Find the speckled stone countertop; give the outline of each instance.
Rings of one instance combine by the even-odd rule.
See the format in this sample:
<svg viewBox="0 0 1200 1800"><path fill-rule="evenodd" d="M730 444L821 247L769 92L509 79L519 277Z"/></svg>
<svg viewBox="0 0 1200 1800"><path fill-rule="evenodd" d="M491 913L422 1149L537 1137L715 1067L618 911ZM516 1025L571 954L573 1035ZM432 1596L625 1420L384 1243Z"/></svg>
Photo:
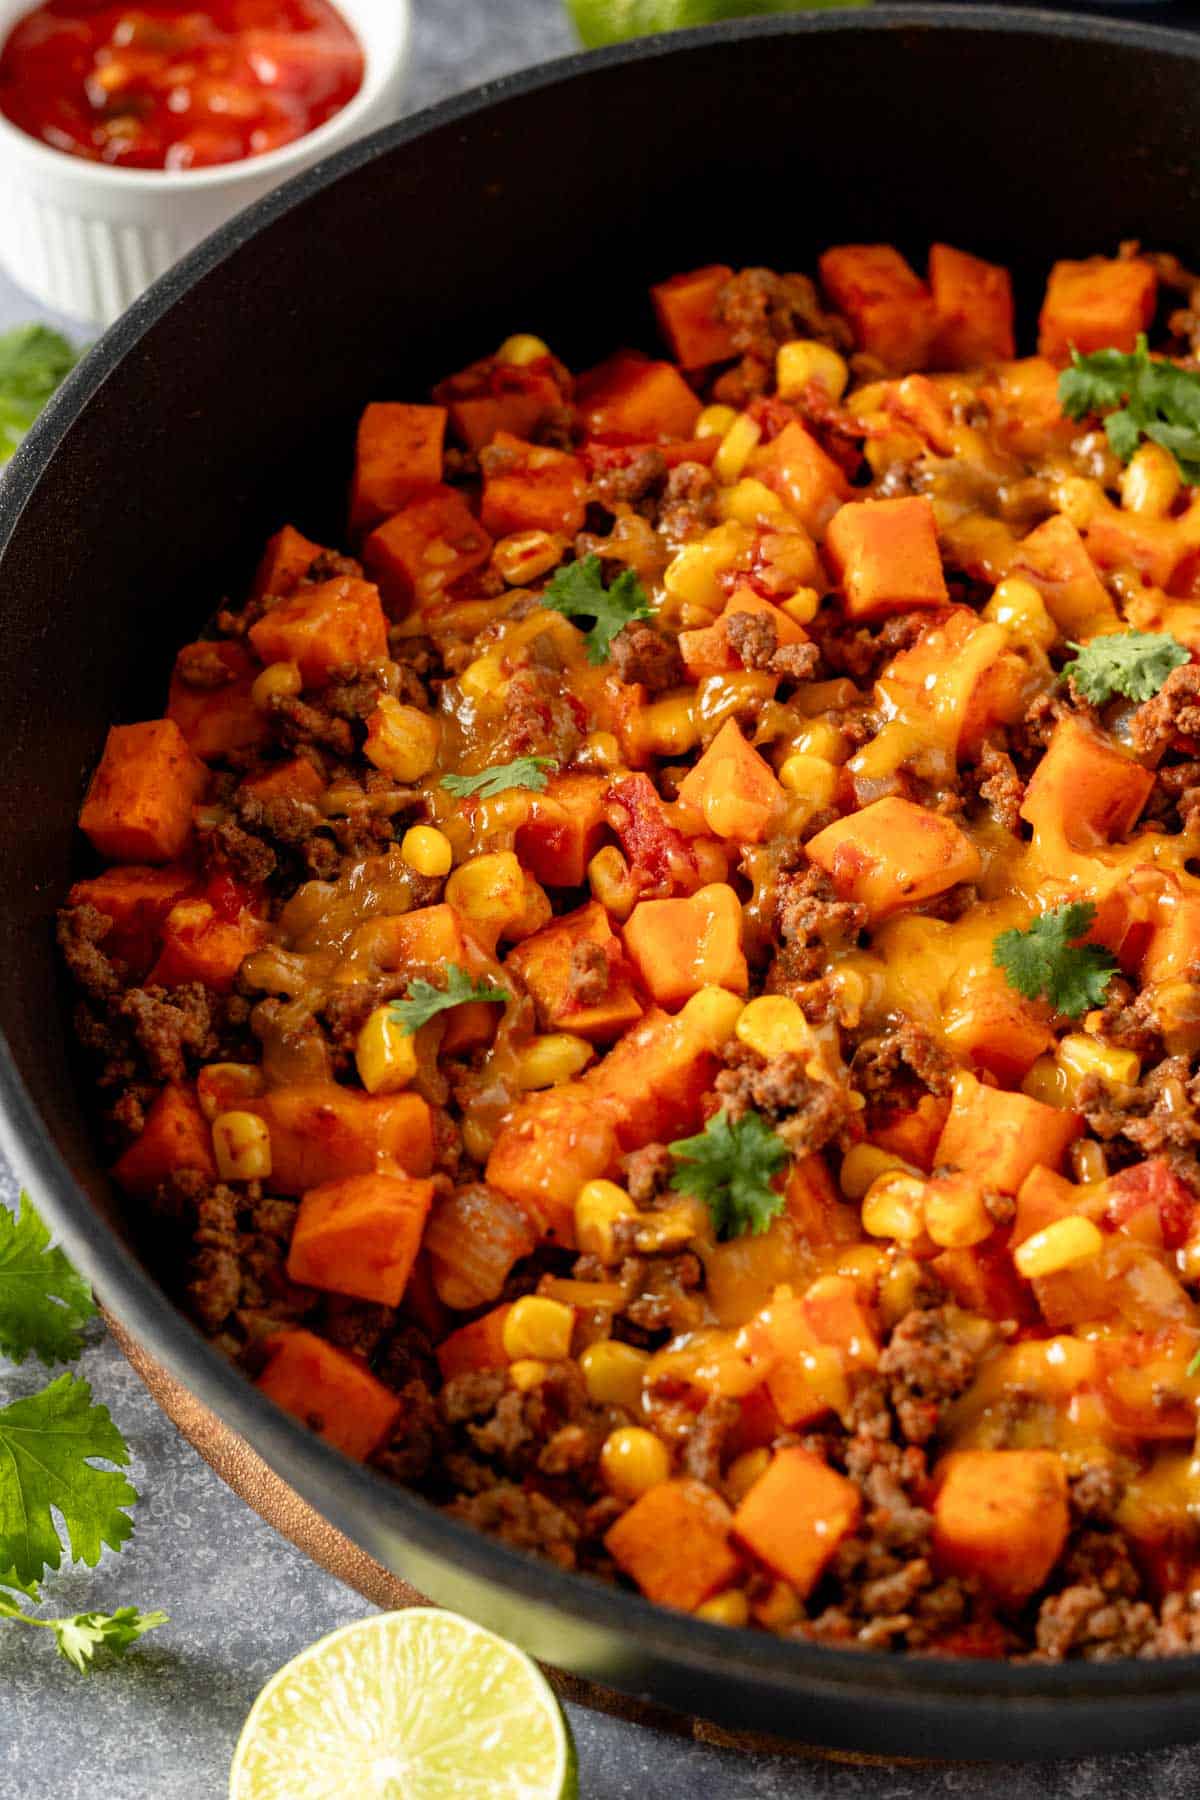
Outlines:
<svg viewBox="0 0 1200 1800"><path fill-rule="evenodd" d="M230 1756L245 1715L265 1678L313 1639L370 1611L367 1602L318 1569L223 1486L154 1404L115 1346L97 1325L80 1368L130 1441L139 1502L133 1539L121 1556L51 1583L51 1597L62 1612L132 1603L167 1610L172 1619L125 1662L84 1681L59 1660L41 1635L0 1624L0 1800L218 1800L225 1794ZM744 1757L572 1707L584 1800L864 1800L1118 1800L1135 1791L1162 1800L1190 1800L1200 1786L1200 1749L1022 1768L859 1766L812 1756ZM416 0L415 58L408 98L413 106L573 47L557 0ZM37 310L0 277L0 330ZM0 1365L0 1398L10 1399L41 1385L37 1368L14 1372ZM0 1198L13 1199L11 1177L0 1167Z"/></svg>

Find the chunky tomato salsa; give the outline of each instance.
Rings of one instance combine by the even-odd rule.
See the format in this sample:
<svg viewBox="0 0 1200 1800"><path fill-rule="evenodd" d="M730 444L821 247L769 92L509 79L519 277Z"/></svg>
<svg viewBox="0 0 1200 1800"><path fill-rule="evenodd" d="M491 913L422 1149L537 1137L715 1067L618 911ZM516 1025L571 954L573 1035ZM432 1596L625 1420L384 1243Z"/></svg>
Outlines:
<svg viewBox="0 0 1200 1800"><path fill-rule="evenodd" d="M182 1304L263 1391L338 1448L499 1538L703 1618L838 1645L1052 1661L1200 1650L1200 1468L1193 1453L1200 1382L1200 284L1175 260L1136 247L1051 269L1036 346L1017 351L1007 270L938 243L922 275L888 245L838 245L819 258L819 277L707 265L653 289L664 348L617 353L573 375L540 339L519 334L412 402L381 398L362 413L345 538L329 547L287 524L270 539L252 583L177 660L162 716L112 728L79 821L99 860L71 891L59 925L116 1177Z"/></svg>
<svg viewBox="0 0 1200 1800"><path fill-rule="evenodd" d="M361 44L330 0L204 0L192 7L175 0L141 0L134 6L108 0L46 0L18 21L0 52L0 111L29 135L72 155L129 168L183 170L241 160L275 150L314 130L346 105L363 83Z"/></svg>

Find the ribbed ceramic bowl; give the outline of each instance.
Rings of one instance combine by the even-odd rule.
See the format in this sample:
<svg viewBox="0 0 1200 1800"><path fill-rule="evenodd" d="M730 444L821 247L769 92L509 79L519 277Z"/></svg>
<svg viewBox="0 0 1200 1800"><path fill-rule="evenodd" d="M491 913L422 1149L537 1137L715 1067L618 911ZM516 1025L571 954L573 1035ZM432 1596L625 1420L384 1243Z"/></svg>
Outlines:
<svg viewBox="0 0 1200 1800"><path fill-rule="evenodd" d="M68 381L0 484L0 839L6 853L0 895L0 1120L6 1142L42 1206L126 1333L361 1550L424 1594L472 1615L550 1662L615 1688L735 1725L865 1751L963 1757L1056 1756L1157 1744L1200 1735L1200 1659L1041 1667L853 1653L710 1625L496 1543L341 1457L278 1410L209 1347L163 1295L141 1213L114 1196L97 1153L73 1059L51 925L79 852L73 817L108 723L160 708L174 648L199 628L221 593L242 591L264 537L288 518L319 541L340 541L356 414L367 399L415 397L516 330L538 333L575 369L622 343L653 344L647 283L707 261L808 268L824 244L889 239L917 258L938 238L1013 266L1023 342L1029 342L1048 264L1135 237L1195 259L1200 246L1200 41L1181 34L1019 11L929 6L766 19L636 44L499 82L347 149L229 225L143 297Z"/></svg>
<svg viewBox="0 0 1200 1800"><path fill-rule="evenodd" d="M407 64L410 15L409 0L337 0L364 47L364 83L346 107L313 132L276 151L240 162L187 172L121 169L66 155L27 135L0 114L0 263L20 286L52 309L92 324L110 325L151 282L232 215L341 146L393 120L399 113ZM0 44L31 5L31 0L0 0Z"/></svg>

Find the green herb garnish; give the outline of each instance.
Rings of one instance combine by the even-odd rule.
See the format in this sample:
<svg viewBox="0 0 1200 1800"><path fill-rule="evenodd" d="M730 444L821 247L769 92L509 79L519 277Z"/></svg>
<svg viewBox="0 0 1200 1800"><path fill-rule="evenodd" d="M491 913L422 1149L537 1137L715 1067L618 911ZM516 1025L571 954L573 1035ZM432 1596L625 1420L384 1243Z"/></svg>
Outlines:
<svg viewBox="0 0 1200 1800"><path fill-rule="evenodd" d="M471 1001L506 1003L511 999L510 993L483 978L476 981L460 966L447 963L446 968L446 986L440 989L421 977L410 981L405 997L392 1000L389 1005L390 1013L406 1035L413 1035L427 1022L444 1010Z"/></svg>
<svg viewBox="0 0 1200 1800"><path fill-rule="evenodd" d="M672 1174L671 1189L702 1200L708 1209L719 1240L764 1232L784 1205L784 1197L771 1183L791 1159L787 1147L759 1113L750 1110L733 1122L724 1108L710 1119L702 1133L667 1146L673 1158L682 1165Z"/></svg>
<svg viewBox="0 0 1200 1800"><path fill-rule="evenodd" d="M168 1622L168 1615L160 1611L141 1613L134 1607L122 1607L110 1615L97 1612L85 1612L70 1616L38 1618L26 1611L16 1599L0 1590L0 1618L52 1630L59 1653L81 1673L89 1674L98 1653L121 1654L144 1633ZM35 1591L32 1597L36 1601L39 1597Z"/></svg>
<svg viewBox="0 0 1200 1800"><path fill-rule="evenodd" d="M1073 1018L1100 1004L1118 966L1108 951L1097 945L1078 943L1094 922L1097 908L1089 902L1073 902L1057 907L1036 920L1025 930L1011 929L997 935L993 947L993 963L1004 970L1009 985L1031 1000L1044 996L1056 1012Z"/></svg>
<svg viewBox="0 0 1200 1800"><path fill-rule="evenodd" d="M1200 483L1200 373L1180 368L1168 360L1150 357L1145 336L1139 335L1134 353L1105 349L1086 355L1072 352L1072 364L1059 378L1058 395L1063 411L1075 421L1092 414L1105 415L1105 431L1112 449L1122 462L1128 462L1144 438L1171 452L1186 483Z"/></svg>
<svg viewBox="0 0 1200 1800"><path fill-rule="evenodd" d="M608 659L612 641L627 624L652 617L644 589L632 570L626 569L606 590L602 578L602 565L599 556L593 553L558 570L543 592L542 599L546 605L570 618L590 618L594 622L585 634L588 660L595 666Z"/></svg>
<svg viewBox="0 0 1200 1800"><path fill-rule="evenodd" d="M456 798L475 796L488 799L510 789L519 788L540 792L546 788L549 774L557 772L559 765L557 758L539 755L518 758L471 775L447 774L441 778L440 786Z"/></svg>
<svg viewBox="0 0 1200 1800"><path fill-rule="evenodd" d="M88 1286L76 1273L61 1250L50 1246L50 1235L34 1209L27 1193L21 1193L17 1215L0 1205L0 1352L19 1364L32 1351L44 1364L75 1360L83 1346L79 1331L96 1313Z"/></svg>
<svg viewBox="0 0 1200 1800"><path fill-rule="evenodd" d="M1069 680L1084 698L1096 705L1102 705L1116 693L1140 702L1150 699L1159 692L1172 670L1191 660L1189 651L1172 635L1130 631L1097 636L1084 644L1072 643L1070 647L1079 654L1062 669L1062 677Z"/></svg>
<svg viewBox="0 0 1200 1800"><path fill-rule="evenodd" d="M29 324L0 335L0 465L10 458L46 403L79 359L81 352L59 333L41 324Z"/></svg>

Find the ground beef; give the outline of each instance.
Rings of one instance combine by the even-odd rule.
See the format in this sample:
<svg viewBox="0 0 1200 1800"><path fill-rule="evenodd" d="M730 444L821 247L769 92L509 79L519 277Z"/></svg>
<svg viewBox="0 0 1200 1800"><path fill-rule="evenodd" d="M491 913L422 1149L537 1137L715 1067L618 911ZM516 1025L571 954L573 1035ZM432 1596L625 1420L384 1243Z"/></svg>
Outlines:
<svg viewBox="0 0 1200 1800"><path fill-rule="evenodd" d="M662 452L655 448L649 448L635 453L627 463L621 466L599 469L593 477L589 490L589 499L613 513L623 506L635 506L664 483L667 473L667 464Z"/></svg>
<svg viewBox="0 0 1200 1800"><path fill-rule="evenodd" d="M740 407L773 385L776 350L780 344L797 338L814 339L845 349L852 341L844 320L823 310L814 282L800 274L780 274L758 267L741 270L726 282L718 298L718 311L731 329L732 341L742 360L714 384L714 398Z"/></svg>
<svg viewBox="0 0 1200 1800"><path fill-rule="evenodd" d="M161 1082L184 1082L188 1076L188 1057L200 1062L212 1057L219 1047L213 1028L212 996L202 983L193 982L168 990L158 987L129 989L114 1006L113 1018L127 1026L133 1043L152 1079Z"/></svg>
<svg viewBox="0 0 1200 1800"><path fill-rule="evenodd" d="M608 991L611 978L611 964L604 945L589 939L578 939L571 947L567 978L567 997L571 1008L594 1006L603 1000Z"/></svg>
<svg viewBox="0 0 1200 1800"><path fill-rule="evenodd" d="M189 687L202 690L216 689L230 684L235 678L235 672L221 654L222 645L216 640L204 640L183 646L175 662L175 675Z"/></svg>
<svg viewBox="0 0 1200 1800"><path fill-rule="evenodd" d="M1142 1596L1142 1580L1120 1532L1082 1531L1062 1559L1063 1588L1041 1601L1035 1629L1038 1660L1059 1661L1072 1652L1089 1661L1143 1654L1154 1639L1157 1623L1153 1609Z"/></svg>
<svg viewBox="0 0 1200 1800"><path fill-rule="evenodd" d="M371 1359L395 1324L396 1313L394 1308L364 1301L348 1296L329 1294L324 1301L319 1324L319 1332L340 1348L347 1350L367 1360Z"/></svg>
<svg viewBox="0 0 1200 1800"><path fill-rule="evenodd" d="M451 1425L486 1416L494 1409L507 1387L507 1371L486 1369L466 1372L447 1381L439 1396L439 1406L443 1419Z"/></svg>
<svg viewBox="0 0 1200 1800"><path fill-rule="evenodd" d="M1094 1134L1108 1141L1122 1136L1146 1156L1169 1150L1190 1150L1200 1139L1196 1110L1200 1094L1200 1083L1190 1076L1189 1059L1184 1055L1166 1057L1154 1067L1139 1085L1117 1096L1096 1077L1088 1075L1080 1085L1076 1102Z"/></svg>
<svg viewBox="0 0 1200 1800"><path fill-rule="evenodd" d="M822 658L832 672L850 677L854 682L866 685L873 681L885 664L901 651L910 648L929 626L929 614L923 610L893 615L877 630L850 624L832 615L819 614L810 629L819 646Z"/></svg>
<svg viewBox="0 0 1200 1800"><path fill-rule="evenodd" d="M727 1067L717 1075L714 1086L719 1099L734 1122L752 1108L778 1121L778 1133L795 1156L810 1155L831 1142L849 1143L851 1126L861 1107L861 1096L856 1102L849 1087L812 1079L806 1071L807 1057L797 1053L785 1053L766 1059L736 1041L726 1050Z"/></svg>
<svg viewBox="0 0 1200 1800"><path fill-rule="evenodd" d="M505 698L504 724L492 747L492 758L495 763L508 762L521 756L542 755L554 757L563 767L569 764L582 740L581 710L557 672L526 667L516 671L510 680Z"/></svg>
<svg viewBox="0 0 1200 1800"><path fill-rule="evenodd" d="M685 1443L682 1463L688 1474L714 1488L719 1488L724 1463L728 1460L730 1441L738 1426L741 1415L740 1403L731 1399L713 1398L708 1400L699 1413Z"/></svg>
<svg viewBox="0 0 1200 1800"><path fill-rule="evenodd" d="M622 1161L622 1175L626 1189L637 1205L645 1207L665 1188L674 1165L669 1151L664 1144L653 1143L628 1154Z"/></svg>
<svg viewBox="0 0 1200 1800"><path fill-rule="evenodd" d="M563 1568L574 1568L580 1529L569 1514L541 1493L508 1483L502 1483L477 1494L457 1498L446 1509L449 1515L490 1534L513 1547L542 1554Z"/></svg>
<svg viewBox="0 0 1200 1800"><path fill-rule="evenodd" d="M113 921L90 903L62 908L57 917L57 940L60 951L73 980L92 1001L103 1001L119 992L122 984L121 973L100 947L111 930Z"/></svg>
<svg viewBox="0 0 1200 1800"><path fill-rule="evenodd" d="M1087 1464L1078 1475L1071 1478L1069 1486L1072 1515L1079 1521L1097 1524L1112 1524L1125 1491L1125 1484L1115 1463L1104 1461Z"/></svg>
<svg viewBox="0 0 1200 1800"><path fill-rule="evenodd" d="M703 1321L704 1311L699 1292L703 1279L703 1265L693 1252L687 1251L679 1255L624 1259L619 1271L619 1280L637 1289L635 1297L623 1308L621 1317L640 1329L653 1334L665 1332L675 1335L695 1328Z"/></svg>
<svg viewBox="0 0 1200 1800"><path fill-rule="evenodd" d="M695 462L681 462L670 472L656 522L657 528L670 545L679 545L709 529L716 521L717 485L711 472L705 465Z"/></svg>
<svg viewBox="0 0 1200 1800"><path fill-rule="evenodd" d="M372 1456L373 1465L383 1473L398 1482L409 1484L421 1481L428 1475L438 1456L444 1437L444 1431L436 1401L425 1382L414 1379L397 1390L402 1410L387 1442Z"/></svg>
<svg viewBox="0 0 1200 1800"><path fill-rule="evenodd" d="M769 667L772 673L794 681L806 680L814 673L820 660L820 653L816 645L811 643L794 643L779 647L771 657Z"/></svg>
<svg viewBox="0 0 1200 1800"><path fill-rule="evenodd" d="M1136 754L1147 758L1157 756L1178 737L1200 737L1200 666L1189 662L1172 670L1159 692L1139 706L1133 716L1130 742Z"/></svg>
<svg viewBox="0 0 1200 1800"><path fill-rule="evenodd" d="M776 886L776 929L784 944L783 969L785 983L813 981L824 972L830 950L852 941L866 925L866 911L860 904L841 900L826 873L809 865L800 870L782 873Z"/></svg>
<svg viewBox="0 0 1200 1800"><path fill-rule="evenodd" d="M977 767L980 797L987 802L996 821L1006 830L1014 834L1018 833L1020 826L1020 809L1024 796L1024 787L1011 756L993 744L985 743L982 748Z"/></svg>
<svg viewBox="0 0 1200 1800"><path fill-rule="evenodd" d="M622 628L613 639L610 648L610 659L620 680L626 683L641 683L652 695L679 685L684 678L683 663L676 643L645 622L635 621Z"/></svg>
<svg viewBox="0 0 1200 1800"><path fill-rule="evenodd" d="M355 750L355 737L350 723L314 701L307 701L297 696L277 695L271 698L268 715L277 736L287 748L296 749L308 745L330 750L337 756L348 759Z"/></svg>
<svg viewBox="0 0 1200 1800"><path fill-rule="evenodd" d="M1143 1647L1141 1654L1146 1657L1161 1657L1197 1653L1200 1648L1200 1594L1193 1590L1186 1593L1175 1592L1167 1595L1162 1604L1159 1626L1151 1643Z"/></svg>
<svg viewBox="0 0 1200 1800"><path fill-rule="evenodd" d="M378 677L362 674L356 667L346 667L333 670L331 683L322 692L322 702L329 712L348 721L366 720L375 709L384 690ZM424 701L424 690L420 689L421 695Z"/></svg>
<svg viewBox="0 0 1200 1800"><path fill-rule="evenodd" d="M249 832L232 820L227 820L199 836L199 849L206 870L225 870L238 880L251 885L260 885L269 880L277 865L277 854L264 839Z"/></svg>
<svg viewBox="0 0 1200 1800"><path fill-rule="evenodd" d="M332 550L322 549L309 565L304 576L305 583L320 584L339 577L361 578L364 572L362 564L354 558Z"/></svg>
<svg viewBox="0 0 1200 1800"><path fill-rule="evenodd" d="M287 796L279 796L263 800L251 794L239 793L236 798L238 817L247 831L263 833L280 846L292 847L301 844L327 822L322 812L310 802Z"/></svg>
<svg viewBox="0 0 1200 1800"><path fill-rule="evenodd" d="M1158 1062L1163 1056L1163 1047L1155 1017L1155 999L1152 989L1136 992L1130 982L1119 974L1113 976L1105 992L1103 1009L1096 1035L1102 1040L1119 1048L1133 1050L1146 1062Z"/></svg>
<svg viewBox="0 0 1200 1800"><path fill-rule="evenodd" d="M729 643L745 669L764 669L770 666L778 646L776 626L769 615L757 612L736 612L722 621Z"/></svg>
<svg viewBox="0 0 1200 1800"><path fill-rule="evenodd" d="M953 1058L929 1031L912 1020L904 1018L899 1026L880 1036L863 1040L855 1052L852 1064L853 1079L868 1099L885 1097L894 1089L896 1075L902 1066L907 1067L932 1094L949 1094L956 1065Z"/></svg>
<svg viewBox="0 0 1200 1800"><path fill-rule="evenodd" d="M954 1330L952 1310L942 1305L911 1310L899 1321L881 1355L878 1372L888 1384L888 1397L905 1440L924 1445L935 1433L941 1406L964 1391L973 1377L977 1358Z"/></svg>
<svg viewBox="0 0 1200 1800"><path fill-rule="evenodd" d="M211 1333L221 1329L237 1305L241 1289L241 1274L237 1217L238 1200L233 1190L224 1184L206 1190L197 1203L193 1242L194 1249L186 1290L187 1304L198 1322Z"/></svg>

